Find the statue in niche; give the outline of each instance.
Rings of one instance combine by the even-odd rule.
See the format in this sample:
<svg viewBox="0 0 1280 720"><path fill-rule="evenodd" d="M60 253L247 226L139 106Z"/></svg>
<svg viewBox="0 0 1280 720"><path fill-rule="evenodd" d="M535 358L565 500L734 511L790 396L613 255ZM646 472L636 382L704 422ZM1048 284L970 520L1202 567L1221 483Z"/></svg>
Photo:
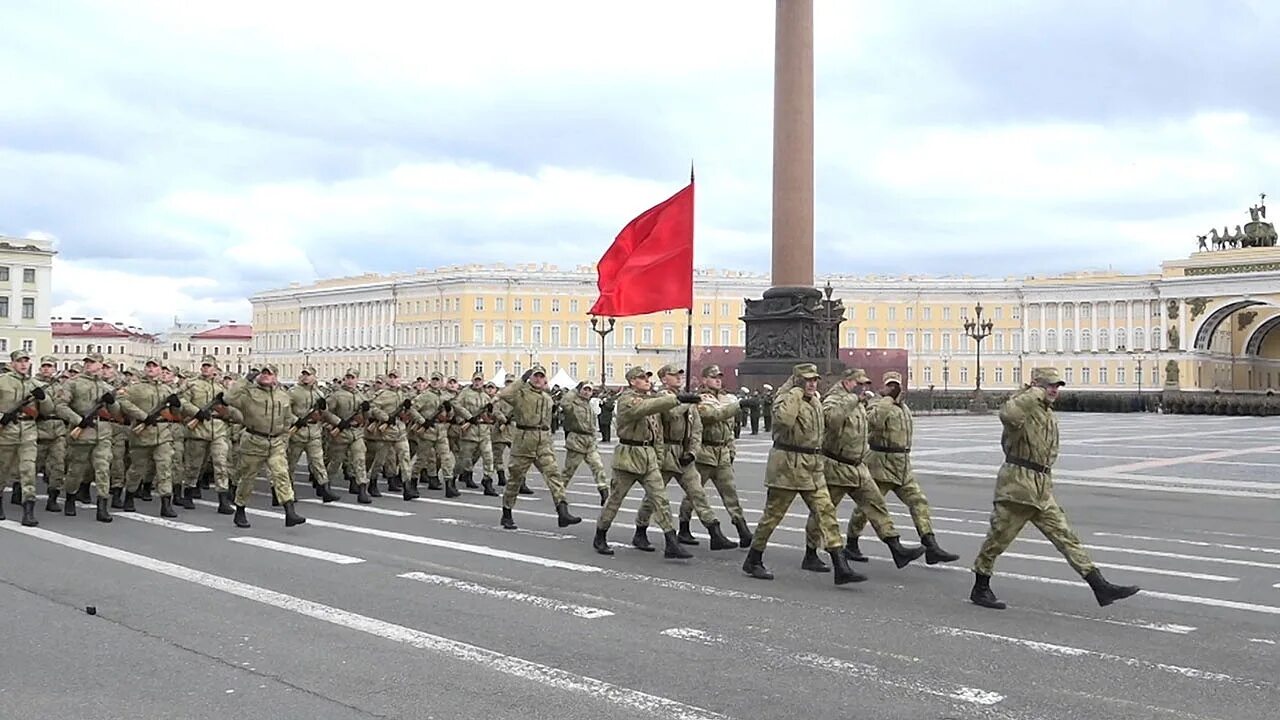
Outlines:
<svg viewBox="0 0 1280 720"><path fill-rule="evenodd" d="M1165 380L1166 385L1177 386L1179 381L1179 368L1177 362L1173 360L1168 360L1165 367L1166 381Z"/></svg>
<svg viewBox="0 0 1280 720"><path fill-rule="evenodd" d="M1168 349L1172 350L1176 350L1180 349L1180 336L1177 327L1169 327L1167 333Z"/></svg>
<svg viewBox="0 0 1280 720"><path fill-rule="evenodd" d="M1177 300L1169 300L1167 303L1167 315L1170 320L1174 320L1178 319L1179 311L1179 304Z"/></svg>

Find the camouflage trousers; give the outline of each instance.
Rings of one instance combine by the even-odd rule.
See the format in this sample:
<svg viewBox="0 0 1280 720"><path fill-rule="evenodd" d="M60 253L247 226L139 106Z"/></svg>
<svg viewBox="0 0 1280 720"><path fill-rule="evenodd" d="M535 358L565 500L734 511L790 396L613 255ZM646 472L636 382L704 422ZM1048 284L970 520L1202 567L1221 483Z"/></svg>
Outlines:
<svg viewBox="0 0 1280 720"><path fill-rule="evenodd" d="M309 473L316 483L323 485L328 483L329 479L322 440L319 436L308 439L291 439L288 445L287 454L287 466L291 480L296 469L299 457L305 453L307 460Z"/></svg>
<svg viewBox="0 0 1280 720"><path fill-rule="evenodd" d="M900 537L888 513L884 498L874 481L868 480L865 484L854 487L839 485L827 485L833 508L837 508L845 497L849 497L856 505L856 512L862 512L870 522L878 538L883 540ZM806 542L808 547L816 548L822 540L822 534L819 528L819 519L811 513L806 524ZM849 538L856 539L858 535L853 531L853 519L851 515L848 534Z"/></svg>
<svg viewBox="0 0 1280 720"><path fill-rule="evenodd" d="M411 477L412 470L408 439L402 438L398 440L377 442L378 446L375 450L370 475L371 476L380 469L384 475L399 475L402 481L408 481Z"/></svg>
<svg viewBox="0 0 1280 720"><path fill-rule="evenodd" d="M130 493L137 493L145 478L152 479L159 495L163 497L172 495L173 450L171 442L162 442L153 446L129 445L129 465L126 475L126 490Z"/></svg>
<svg viewBox="0 0 1280 720"><path fill-rule="evenodd" d="M37 443L33 429L29 440L9 445L0 445L0 478L4 478L4 485L8 485L15 481L19 482L22 492L22 501L35 501L37 492L35 479L36 473Z"/></svg>
<svg viewBox="0 0 1280 720"><path fill-rule="evenodd" d="M592 472L597 488L606 489L611 485L598 449L592 448L588 454L574 451L566 451L563 474L564 482L569 485L579 466L584 460Z"/></svg>
<svg viewBox="0 0 1280 720"><path fill-rule="evenodd" d="M641 511L648 505L653 518L664 533L674 530L669 504L661 471L654 469L645 474L631 473L614 468L613 478L607 501L598 518L597 529L608 531L625 498L636 482L642 485L645 495ZM648 515L642 524L638 513L636 526L647 525ZM513 485L508 484L508 493Z"/></svg>
<svg viewBox="0 0 1280 720"><path fill-rule="evenodd" d="M175 488L190 487L195 487L198 477L187 477L185 461L186 451L186 438L175 438L172 442L172 460L171 477Z"/></svg>
<svg viewBox="0 0 1280 720"><path fill-rule="evenodd" d="M51 490L64 490L64 477L66 472L67 456L67 439L64 435L50 440L39 440L37 444L37 455L36 464L38 469L42 469L47 486Z"/></svg>
<svg viewBox="0 0 1280 720"><path fill-rule="evenodd" d="M1090 556L1082 546L1078 537L1070 527L1066 515L1054 498L1050 498L1047 506L1042 510L1034 506L1000 501L995 502L990 518L990 526L985 540L974 561L973 569L975 573L991 576L996 558L1005 551L1016 538L1027 522L1033 523L1064 557L1075 571L1083 577L1094 569Z"/></svg>
<svg viewBox="0 0 1280 720"><path fill-rule="evenodd" d="M111 447L110 484L112 488L124 488L126 484L128 461L128 436L130 431L127 426L117 424L112 426Z"/></svg>
<svg viewBox="0 0 1280 720"><path fill-rule="evenodd" d="M519 490L523 485L530 466L535 466L542 475L551 495L554 505L566 500L564 482L561 476L557 459L549 444L538 448L536 455L515 455L511 458L509 470L510 474L508 484L505 486L502 501L504 508L514 508L519 494Z"/></svg>
<svg viewBox="0 0 1280 720"><path fill-rule="evenodd" d="M721 499L731 519L736 523L746 521L736 489L732 465L714 466L697 463L696 467L704 487L709 480L713 484ZM679 518L682 522L690 520L694 509L692 499L687 495L682 501L679 510Z"/></svg>
<svg viewBox="0 0 1280 720"><path fill-rule="evenodd" d="M87 481L94 483L99 497L106 497L110 491L111 479L110 468L114 443L109 439L81 443L73 442L68 445L67 471L62 484L68 498L78 492L82 484Z"/></svg>
<svg viewBox="0 0 1280 720"><path fill-rule="evenodd" d="M481 441L467 440L460 440L458 448L458 455L455 460L454 475L459 475L472 470L478 459L483 461L483 471L485 477L491 477L494 472L494 460L491 442L487 437Z"/></svg>
<svg viewBox="0 0 1280 720"><path fill-rule="evenodd" d="M196 438L190 439L186 442L185 462L185 475L188 486L195 486L207 462L212 466L214 487L217 492L227 492L229 488L229 461L230 443L227 437L215 435L213 439L209 441Z"/></svg>
<svg viewBox="0 0 1280 720"><path fill-rule="evenodd" d="M887 498L891 492L897 496L908 509L918 532L921 536L932 533L930 507L927 498L913 476L908 482L897 484L875 481L882 496ZM858 536L867 523L868 518L865 506L859 502L851 518L848 532L850 536Z"/></svg>
<svg viewBox="0 0 1280 720"><path fill-rule="evenodd" d="M326 475L330 477L341 477L344 464L352 469L357 485L368 485L368 475L366 471L366 444L363 438L357 436L350 444L331 441L328 445L327 455L328 463Z"/></svg>
<svg viewBox="0 0 1280 720"><path fill-rule="evenodd" d="M292 479L289 475L287 460L288 438L285 434L272 437L263 437L246 432L241 440L235 474L236 482L236 492L234 501L237 506L247 506L251 497L259 470L266 464L269 481L278 499L282 504L294 500Z"/></svg>
<svg viewBox="0 0 1280 720"><path fill-rule="evenodd" d="M665 499L665 487L673 478L683 490L685 499L691 503L691 508L695 511L703 525L707 526L718 522L708 503L701 478L695 467L691 464L680 473L668 472L661 473L664 490L663 494ZM652 495L647 494L637 513L636 524L640 526L647 526L651 515L654 511Z"/></svg>
<svg viewBox="0 0 1280 720"><path fill-rule="evenodd" d="M372 440L367 437L364 439L366 450L365 459L366 471L369 478L376 478L376 474L382 470L381 465L377 462L379 453L386 454L381 448L385 445L385 441L379 440Z"/></svg>
<svg viewBox="0 0 1280 720"><path fill-rule="evenodd" d="M420 474L424 469L429 477L453 477L456 465L456 461L447 439L439 430L432 428L419 440L418 451L413 463L413 472Z"/></svg>
<svg viewBox="0 0 1280 720"><path fill-rule="evenodd" d="M835 551L843 548L843 540L840 534L834 506L826 484L820 481L816 490L796 490L774 487L766 487L767 495L763 514L757 526L751 547L755 550L762 551L766 548L768 540L774 530L782 521L797 495L799 495L808 508L811 515L817 518L820 544L814 547Z"/></svg>
<svg viewBox="0 0 1280 720"><path fill-rule="evenodd" d="M503 474L507 473L508 462L507 457L511 447L511 443L506 441L496 441L491 443L493 451L494 461L496 472ZM568 484L567 476L562 476Z"/></svg>

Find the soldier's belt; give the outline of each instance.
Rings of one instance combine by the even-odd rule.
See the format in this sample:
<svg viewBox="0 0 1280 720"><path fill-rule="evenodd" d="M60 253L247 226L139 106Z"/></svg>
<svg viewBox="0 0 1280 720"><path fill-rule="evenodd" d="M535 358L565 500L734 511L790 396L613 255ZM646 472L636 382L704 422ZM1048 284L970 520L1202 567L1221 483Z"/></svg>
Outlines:
<svg viewBox="0 0 1280 720"><path fill-rule="evenodd" d="M516 427L521 430L530 431L549 431L551 427L545 426L541 426L525 425L517 424Z"/></svg>
<svg viewBox="0 0 1280 720"><path fill-rule="evenodd" d="M905 454L910 453L910 447L904 448L884 445L870 444L870 449L874 451L893 454Z"/></svg>
<svg viewBox="0 0 1280 720"><path fill-rule="evenodd" d="M666 445L677 446L683 446L685 441L681 440L674 440L668 439L664 441Z"/></svg>
<svg viewBox="0 0 1280 720"><path fill-rule="evenodd" d="M846 465L854 466L858 466L863 463L863 459L855 459L846 457L834 452L823 449L822 454L826 457Z"/></svg>
<svg viewBox="0 0 1280 720"><path fill-rule="evenodd" d="M701 444L705 447L725 447L730 444L727 442L713 442L704 440Z"/></svg>
<svg viewBox="0 0 1280 720"><path fill-rule="evenodd" d="M244 428L249 434L267 439L271 439L283 436L285 433L270 434L261 432L248 428Z"/></svg>
<svg viewBox="0 0 1280 720"><path fill-rule="evenodd" d="M1006 456L1005 459L1006 463L1025 468L1038 473L1047 474L1051 472L1051 467L1021 458Z"/></svg>
<svg viewBox="0 0 1280 720"><path fill-rule="evenodd" d="M643 441L631 440L619 438L619 443L626 446L637 447L652 447L655 443L652 441Z"/></svg>
<svg viewBox="0 0 1280 720"><path fill-rule="evenodd" d="M817 455L822 451L818 448L811 448L774 441L773 448L788 452L792 452L811 455Z"/></svg>

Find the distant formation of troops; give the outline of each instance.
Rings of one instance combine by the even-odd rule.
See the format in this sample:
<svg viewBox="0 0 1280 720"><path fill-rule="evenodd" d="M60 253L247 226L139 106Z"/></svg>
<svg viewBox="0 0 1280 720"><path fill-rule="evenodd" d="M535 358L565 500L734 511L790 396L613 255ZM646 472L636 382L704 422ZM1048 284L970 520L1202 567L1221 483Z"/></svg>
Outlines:
<svg viewBox="0 0 1280 720"><path fill-rule="evenodd" d="M362 505L383 496L379 483L411 502L424 489L457 498L460 485L501 499L501 527L516 529L512 512L520 495L534 495L525 481L532 466L545 481L561 528L580 523L567 498L567 483L585 463L601 498L592 548L612 556L608 533L627 494L638 484L644 493L630 545L642 551L654 552L647 530L651 521L662 531L664 558L689 559L694 515L706 531L711 551L747 548L743 571L752 578L773 579L762 559L771 535L798 496L809 510L802 570L832 574L837 585L867 580L849 564L867 561L858 540L868 522L900 570L922 556L929 565L959 560L939 544L931 524L929 503L911 467L914 422L900 373L887 372L877 393L865 371L851 368L822 396L816 365L798 364L784 385L740 397L726 391L720 367L707 366L692 391L680 366L664 365L655 374L637 366L625 374L626 386L615 394L585 382L572 389L547 388L547 369L537 365L498 386L477 373L465 387L438 372L405 386L394 370L366 384L353 369L323 388L314 368L304 368L293 387L285 387L271 364L241 376L220 371L216 357L206 355L194 375L155 358L120 373L95 352L59 374L54 357L43 356L34 372L28 352L14 351L0 381L0 476L12 485L12 504L21 507L21 525L36 526L37 474L48 484L44 512L76 516L78 502L95 505L97 521L112 522L112 511L137 512L137 502L159 499L159 516L174 519L212 488L218 514L232 515L236 527L250 527L246 512L260 469L270 478L272 505L283 506L286 527L307 522L297 511L292 475L304 453L315 495L326 504L340 499L330 482L339 477ZM998 473L989 532L973 564L972 603L1004 609L989 585L995 562L1029 521L1042 531L1093 590L1100 606L1134 595L1138 587L1111 585L1093 564L1053 496L1051 475L1060 437L1052 405L1063 383L1054 368L1039 368L1002 409L1004 463ZM765 475L766 505L754 532L744 515L734 480L735 441L747 424L756 434L761 417L772 438ZM891 493L907 507L921 545L904 546L884 500ZM706 486L714 486L738 539L728 537L707 498ZM841 533L836 509L846 497L855 505L845 533ZM598 448L616 428L617 439L608 471ZM665 487L675 480L684 498L673 518ZM564 430L565 460L559 464L552 437Z"/></svg>

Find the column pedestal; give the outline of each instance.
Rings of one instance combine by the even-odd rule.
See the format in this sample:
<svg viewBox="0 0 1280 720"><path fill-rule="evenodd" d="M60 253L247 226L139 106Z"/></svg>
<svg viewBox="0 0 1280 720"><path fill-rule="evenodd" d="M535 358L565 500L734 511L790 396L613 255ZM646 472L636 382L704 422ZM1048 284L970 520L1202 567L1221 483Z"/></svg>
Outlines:
<svg viewBox="0 0 1280 720"><path fill-rule="evenodd" d="M746 314L741 318L746 326L745 359L738 365L738 384L756 389L765 383L778 387L789 377L795 364L805 362L814 363L821 373L827 374L825 386L846 369L839 359L839 327L844 318L844 308L841 300L825 300L821 291L811 287L785 286L768 289L760 300L746 300Z"/></svg>

